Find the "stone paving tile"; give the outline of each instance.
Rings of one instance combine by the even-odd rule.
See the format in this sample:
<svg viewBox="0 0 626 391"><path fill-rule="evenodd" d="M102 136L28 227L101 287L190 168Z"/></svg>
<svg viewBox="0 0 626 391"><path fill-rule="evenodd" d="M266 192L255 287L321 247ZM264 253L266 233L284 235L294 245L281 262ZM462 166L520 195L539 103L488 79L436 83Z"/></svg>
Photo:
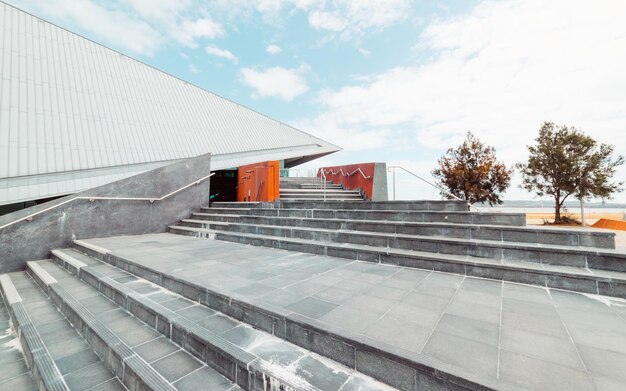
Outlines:
<svg viewBox="0 0 626 391"><path fill-rule="evenodd" d="M211 316L196 322L199 325L203 327L216 333L222 333L235 327L239 324L232 319L226 316L222 315L218 313L218 314Z"/></svg>
<svg viewBox="0 0 626 391"><path fill-rule="evenodd" d="M125 391L127 390L117 378L115 378L89 389L89 391Z"/></svg>
<svg viewBox="0 0 626 391"><path fill-rule="evenodd" d="M500 330L499 325L494 323L468 318L447 313L444 313L437 326L437 331L453 335L477 342L493 346L497 348L499 346Z"/></svg>
<svg viewBox="0 0 626 391"><path fill-rule="evenodd" d="M311 297L308 297L303 299L289 305L284 308L298 313L305 316L315 319L319 318L327 313L337 307L337 304L332 303Z"/></svg>
<svg viewBox="0 0 626 391"><path fill-rule="evenodd" d="M5 390L37 390L37 388L30 372L27 372L4 381L0 381L0 389Z"/></svg>
<svg viewBox="0 0 626 391"><path fill-rule="evenodd" d="M621 353L610 350L600 349L582 345L577 345L577 348L586 367L594 378L612 378L621 381L622 385L626 384L626 354Z"/></svg>
<svg viewBox="0 0 626 391"><path fill-rule="evenodd" d="M363 330L363 334L374 339L394 346L412 351L418 351L425 343L431 333L431 327L427 327L414 323L407 322L390 316L386 316L373 322Z"/></svg>
<svg viewBox="0 0 626 391"><path fill-rule="evenodd" d="M28 368L25 361L22 356L21 359L3 364L2 369L0 372L0 382L2 382L25 373L29 372Z"/></svg>
<svg viewBox="0 0 626 391"><path fill-rule="evenodd" d="M92 365L84 367L74 372L67 374L64 379L70 389L74 391L80 391L89 389L108 380L114 378L102 362L99 362Z"/></svg>
<svg viewBox="0 0 626 391"><path fill-rule="evenodd" d="M320 320L352 332L358 333L362 331L379 319L378 315L365 311L354 310L342 307L338 307L319 318Z"/></svg>
<svg viewBox="0 0 626 391"><path fill-rule="evenodd" d="M498 348L494 346L478 342L462 337L449 334L437 329L426 343L421 353L438 359L444 362L458 366L477 375L492 378L496 377L498 362Z"/></svg>
<svg viewBox="0 0 626 391"><path fill-rule="evenodd" d="M566 336L553 336L529 331L513 327L508 327L502 329L501 340L501 348L507 350L525 355L529 357L534 357L546 361L580 370L585 370L577 352L577 348L573 345L571 340Z"/></svg>
<svg viewBox="0 0 626 391"><path fill-rule="evenodd" d="M59 370L62 375L75 371L86 366L92 365L100 360L99 358L90 347L75 353L67 355L59 359L55 360L55 364L56 364Z"/></svg>
<svg viewBox="0 0 626 391"><path fill-rule="evenodd" d="M500 355L499 378L504 381L527 389L538 390L593 390L594 386L589 376L586 372L555 364L535 359L516 353L502 350Z"/></svg>
<svg viewBox="0 0 626 391"><path fill-rule="evenodd" d="M191 373L174 383L177 390L182 391L213 390L217 391L228 390L233 386L233 384L214 370L207 367L203 367Z"/></svg>
<svg viewBox="0 0 626 391"><path fill-rule="evenodd" d="M74 333L73 337L62 340L55 340L53 335L49 341L44 341L52 359L56 360L56 359L70 355L84 350L89 348L89 344L81 337L78 334Z"/></svg>
<svg viewBox="0 0 626 391"><path fill-rule="evenodd" d="M320 322L346 329L355 337L362 336L438 359L485 377L532 389L594 390L594 386L601 390L621 384L626 353L626 302L615 299L607 305L606 298L431 271L382 265L308 254L165 234L93 239L94 244L117 251L121 254L178 276L187 275L189 279L223 293L256 288L253 284L267 285L277 289L248 300L258 305L268 304L285 308L314 317ZM233 337L239 333L225 318L214 315L200 320L207 328ZM340 380L331 376L319 384L331 390ZM273 275L262 280L247 279L257 271ZM280 347L261 344L271 357ZM144 250L152 248L146 241L155 241L161 244L148 254ZM611 357L611 365L603 365L607 357ZM304 357L294 363L307 362Z"/></svg>
<svg viewBox="0 0 626 391"><path fill-rule="evenodd" d="M190 307L189 307L176 311L177 313L194 322L215 314L217 312L203 305L195 305Z"/></svg>
<svg viewBox="0 0 626 391"><path fill-rule="evenodd" d="M146 342L133 348L134 351L147 362L151 363L172 353L180 349L181 348L172 342L167 338L163 337L159 337L159 338Z"/></svg>
<svg viewBox="0 0 626 391"><path fill-rule="evenodd" d="M152 367L167 380L171 382L174 382L189 374L203 366L202 363L185 351L180 350L176 352L160 359L151 364Z"/></svg>

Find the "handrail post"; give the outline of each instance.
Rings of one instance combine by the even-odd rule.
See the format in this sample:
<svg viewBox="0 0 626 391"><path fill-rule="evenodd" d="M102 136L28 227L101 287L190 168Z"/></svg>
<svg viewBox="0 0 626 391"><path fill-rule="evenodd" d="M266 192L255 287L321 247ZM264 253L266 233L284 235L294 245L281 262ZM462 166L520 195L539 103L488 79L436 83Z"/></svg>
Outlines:
<svg viewBox="0 0 626 391"><path fill-rule="evenodd" d="M461 198L446 190L441 187L434 184L414 173L401 166L391 166L387 169L393 169L394 177L394 201L395 199L395 169L397 168L401 169L411 175L433 187L439 190L443 194L447 195L453 199L464 202L468 205L468 209L475 208L480 213L481 209L468 202L468 201Z"/></svg>

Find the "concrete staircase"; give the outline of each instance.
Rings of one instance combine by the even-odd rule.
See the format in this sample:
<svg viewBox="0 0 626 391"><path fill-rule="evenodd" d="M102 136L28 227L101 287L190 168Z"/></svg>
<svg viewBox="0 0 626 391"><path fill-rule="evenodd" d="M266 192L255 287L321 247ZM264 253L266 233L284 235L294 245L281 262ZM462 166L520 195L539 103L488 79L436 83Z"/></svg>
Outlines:
<svg viewBox="0 0 626 391"><path fill-rule="evenodd" d="M437 348L437 337L475 330L463 320L455 330L439 331L438 327L450 327L451 315L422 319L436 327L420 336L430 343L416 350L405 349L357 332L359 322L389 313L383 303L414 298L419 305L414 308L401 303L393 306L389 331L383 325L377 333L393 341L396 333L411 347L416 336L403 329L425 330L411 322L433 312L429 308L440 305L446 310L465 311L483 325L498 309L501 316L509 316L502 306L520 305L518 300L500 296L519 289L495 281L513 282L626 299L626 255L615 250L614 235L605 231L527 227L523 214L468 212L465 203L453 201L363 202L290 200L273 203L214 203L169 228L171 233L322 255L318 257L300 254L265 254L245 246L215 241L207 251L205 241L170 234L141 240L142 248L134 249L131 237L110 238L109 244L124 239L124 256L87 241L75 240L72 248L53 249L48 259L28 262L25 271L0 275L0 327L7 331L0 339L0 389L93 390L349 390L488 389L513 390L512 383L477 375L485 366L471 364L466 351L443 356L433 349L447 349L448 341ZM320 314L340 308L341 294L350 293L355 286L397 275L391 283L370 289L377 294L360 302L358 297L351 298L350 305L360 311L346 309L344 317L333 318L338 327ZM535 314L534 295L524 316L545 327L558 327L548 315ZM613 329L591 330L586 322L575 338L598 334L600 345ZM470 308L450 306L455 299L480 300ZM207 252L221 248L229 247L214 260L205 260ZM237 287L237 281L265 277L264 282ZM449 294L460 280L464 288L449 299L436 296ZM418 286L405 297L398 295L404 286ZM325 299L326 283L340 285ZM496 354L496 362L515 368L506 358ZM515 379L525 379L533 373L522 371ZM618 319L602 318L619 329ZM273 287L272 299L260 299ZM228 270L239 259L253 258ZM273 274L284 268L288 272L284 277ZM359 313L363 320L350 319L352 313ZM271 285L294 284L284 290ZM232 275L212 276L226 269ZM479 328L475 338L486 338ZM148 258L147 264L132 255ZM471 337L457 343L472 343ZM418 288L429 293L420 297Z"/></svg>
<svg viewBox="0 0 626 391"><path fill-rule="evenodd" d="M626 299L626 255L615 250L614 234L605 231L561 228L527 227L524 214L467 212L465 203L453 201L381 202L352 203L339 202L296 201L271 203L214 203L169 228L171 233L208 237L235 242L345 258L501 280L617 297Z"/></svg>
<svg viewBox="0 0 626 391"><path fill-rule="evenodd" d="M340 185L327 181L324 185L319 178L313 177L291 177L280 179L280 197L281 201L363 201L364 199L359 190L346 190Z"/></svg>
<svg viewBox="0 0 626 391"><path fill-rule="evenodd" d="M0 276L1 291L9 309L0 312L6 318L10 316L14 334L18 336L23 355L15 349L8 354L0 353L0 359L11 359L11 367L1 367L0 386L11 385L13 390L41 389L50 390L297 390L383 390L391 388L340 363L283 340L271 317L265 314L248 312L233 313L231 303L216 297L207 298L202 291L138 267L116 261L96 247L77 242L74 248L52 250L50 259L27 262L27 271Z"/></svg>

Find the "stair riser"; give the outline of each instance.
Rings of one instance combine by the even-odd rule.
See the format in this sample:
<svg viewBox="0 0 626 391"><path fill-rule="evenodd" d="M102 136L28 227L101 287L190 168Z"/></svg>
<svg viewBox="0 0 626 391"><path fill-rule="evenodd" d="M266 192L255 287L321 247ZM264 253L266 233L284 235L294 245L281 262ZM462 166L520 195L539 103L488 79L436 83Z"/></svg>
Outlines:
<svg viewBox="0 0 626 391"><path fill-rule="evenodd" d="M453 273L462 275L534 285L550 288L561 289L621 298L626 298L626 282L593 276L574 276L551 271L542 272L531 269L518 270L504 265L480 265L469 262L461 262L454 260L440 260L414 255L403 255L389 254L383 250L356 250L321 244L297 243L270 238L249 238L235 233L219 232L215 234L215 239L250 245L269 247L287 250L364 261L407 267ZM190 236L204 237L203 235L190 232L171 230L172 232Z"/></svg>
<svg viewBox="0 0 626 391"><path fill-rule="evenodd" d="M397 212L389 211L327 210L321 209L315 210L297 209L295 210L287 208L283 209L247 209L238 210L235 208L229 210L216 208L202 208L209 213L214 213L235 214L259 216L306 217L310 218L356 220L372 220L433 223L467 224L488 225L519 226L525 226L525 216L515 216L495 214L446 213L438 212L429 212L411 211Z"/></svg>
<svg viewBox="0 0 626 391"><path fill-rule="evenodd" d="M329 241L337 243L348 243L375 246L383 248L391 248L420 251L443 254L459 255L507 261L516 261L533 262L548 265L560 265L587 268L590 254L573 250L567 251L541 250L525 247L521 243L517 249L512 246L505 247L505 242L501 246L459 242L455 243L446 242L435 239L390 238L366 234L356 234L340 232L326 232L303 230L280 227L260 227L252 225L229 225L185 222L181 225L194 227L271 236L321 241ZM620 271L626 271L626 258L621 262L613 262L609 259L605 262L595 262L597 269ZM612 267L623 268L624 270L607 269L606 267Z"/></svg>
<svg viewBox="0 0 626 391"><path fill-rule="evenodd" d="M351 204L342 202L312 202L308 201L296 202L292 201L283 205L279 202L271 203L249 203L227 202L215 202L211 205L217 207L240 208L278 208L301 209L351 209L366 210L389 211L402 211L406 210L413 211L448 211L467 212L467 203L456 201L378 201L372 202ZM522 214L499 214L503 215L525 216Z"/></svg>
<svg viewBox="0 0 626 391"><path fill-rule="evenodd" d="M524 243L538 243L554 245L594 247L614 249L614 235L604 235L563 232L548 232L534 231L527 229L508 229L504 230L497 227L482 227L478 226L456 227L452 224L444 226L437 226L366 222L357 222L326 219L328 220L294 219L275 217L214 215L206 217L201 214L192 214L192 219L252 224L315 228L403 234L408 235L431 236L440 236L449 238L493 240Z"/></svg>
<svg viewBox="0 0 626 391"><path fill-rule="evenodd" d="M284 200L291 199L300 201L303 200L319 200L324 199L324 193L314 194L316 193L306 194L281 194L279 199ZM356 194L335 194L327 193L325 197L328 201L341 200L347 200L362 201L363 199L360 195Z"/></svg>
<svg viewBox="0 0 626 391"><path fill-rule="evenodd" d="M281 185L280 188L281 194L283 191L296 190L320 190L324 189L329 190L346 190L342 187L337 185L329 185L325 187L323 187L319 185L294 185L288 184L290 185Z"/></svg>
<svg viewBox="0 0 626 391"><path fill-rule="evenodd" d="M323 197L325 193L327 197L333 196L354 197L361 197L361 194L358 192L338 191L330 190L326 191L318 190L307 190L305 191L281 191L280 193L281 197L286 196L302 196L319 197Z"/></svg>
<svg viewBox="0 0 626 391"><path fill-rule="evenodd" d="M222 349L220 345L195 333L192 325L188 327L180 321L176 321L177 315L173 313L166 317L168 311L160 311L152 307L139 297L135 296L119 284L87 268L78 271L58 257L52 256L53 261L115 302L127 311L182 347L201 361L205 362L220 373L246 390L264 390L264 381L282 385L285 390L295 389L289 382L256 368L254 364L254 357L241 358L247 356L244 352L238 354ZM176 281L150 273L140 268L128 267L123 269L145 279L151 278L151 282L156 284L197 302L206 302L206 294L199 288L193 288ZM252 322L252 326L258 327L260 322Z"/></svg>
<svg viewBox="0 0 626 391"><path fill-rule="evenodd" d="M158 271L111 254L103 254L75 243L74 245L79 251L128 271L140 277L151 276L156 284L164 287L192 300L198 296L204 305L242 321L292 343L346 365L383 382L393 383L394 377L390 378L390 374L411 372L417 383L427 388L429 384L443 389L474 390L491 390L495 388L476 383L469 379L457 377L448 373L444 368L434 369L431 362L425 363L408 360L373 345L365 345L346 336L342 329L322 329L310 323L310 319L294 314L285 313L276 308L274 313L256 306L198 286L187 281L174 279Z"/></svg>

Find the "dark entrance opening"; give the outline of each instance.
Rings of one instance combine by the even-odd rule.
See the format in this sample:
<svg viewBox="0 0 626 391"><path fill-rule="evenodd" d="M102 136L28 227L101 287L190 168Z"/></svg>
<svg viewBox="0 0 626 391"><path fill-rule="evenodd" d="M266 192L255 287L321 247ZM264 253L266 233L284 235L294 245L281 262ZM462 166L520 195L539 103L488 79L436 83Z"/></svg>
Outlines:
<svg viewBox="0 0 626 391"><path fill-rule="evenodd" d="M237 200L237 169L231 170L223 170L215 171L215 175L211 176L210 194L210 202L233 202Z"/></svg>

